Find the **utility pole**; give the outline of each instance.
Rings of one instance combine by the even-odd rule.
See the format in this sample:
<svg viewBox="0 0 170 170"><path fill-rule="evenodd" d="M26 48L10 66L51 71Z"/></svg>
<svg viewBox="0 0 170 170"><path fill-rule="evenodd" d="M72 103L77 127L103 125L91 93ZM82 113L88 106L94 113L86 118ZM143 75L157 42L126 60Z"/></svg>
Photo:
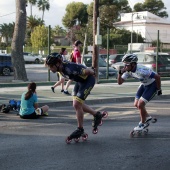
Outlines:
<svg viewBox="0 0 170 170"><path fill-rule="evenodd" d="M51 34L51 25L49 25L48 28L48 54L52 53L51 52L51 47L50 49L51 44L50 40ZM47 78L49 82L50 80L50 69L48 67L48 77Z"/></svg>
<svg viewBox="0 0 170 170"><path fill-rule="evenodd" d="M97 45L95 43L95 35L97 35L97 19L99 16L99 0L94 0L93 13L93 54L92 61L92 65L96 70L96 83L98 83L98 63L99 49Z"/></svg>

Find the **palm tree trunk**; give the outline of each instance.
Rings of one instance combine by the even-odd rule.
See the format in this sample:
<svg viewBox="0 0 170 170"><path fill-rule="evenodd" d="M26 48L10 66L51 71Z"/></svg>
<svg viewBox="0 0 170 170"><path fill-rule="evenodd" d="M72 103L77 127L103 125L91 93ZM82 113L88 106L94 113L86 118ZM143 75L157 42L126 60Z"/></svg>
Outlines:
<svg viewBox="0 0 170 170"><path fill-rule="evenodd" d="M19 80L26 81L28 80L27 77L25 66L25 64L23 56L23 48L25 36L26 26L26 0L16 0L16 19L14 31L11 48L12 50L11 54L12 58L12 62L14 69L14 80Z"/></svg>

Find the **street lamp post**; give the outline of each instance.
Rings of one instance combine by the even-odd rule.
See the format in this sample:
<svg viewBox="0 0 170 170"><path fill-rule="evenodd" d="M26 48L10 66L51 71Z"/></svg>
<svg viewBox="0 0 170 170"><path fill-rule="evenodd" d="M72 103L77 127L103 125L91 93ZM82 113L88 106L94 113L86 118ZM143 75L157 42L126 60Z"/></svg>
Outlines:
<svg viewBox="0 0 170 170"><path fill-rule="evenodd" d="M134 13L132 11L131 22L132 20L132 24L131 27L132 25L131 34L131 42L130 51L132 54L133 47L132 49L133 43L133 17Z"/></svg>

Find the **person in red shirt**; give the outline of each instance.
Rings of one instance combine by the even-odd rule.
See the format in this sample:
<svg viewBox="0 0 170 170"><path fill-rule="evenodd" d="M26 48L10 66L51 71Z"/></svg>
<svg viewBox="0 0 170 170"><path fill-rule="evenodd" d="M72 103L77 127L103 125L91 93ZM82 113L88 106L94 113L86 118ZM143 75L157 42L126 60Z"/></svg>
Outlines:
<svg viewBox="0 0 170 170"><path fill-rule="evenodd" d="M83 44L81 41L77 40L76 42L75 40L74 46L74 50L73 55L72 62L74 62L78 64L81 64L81 57L80 48Z"/></svg>
<svg viewBox="0 0 170 170"><path fill-rule="evenodd" d="M80 41L79 40L75 41L74 45L74 49L73 53L72 62L79 64L81 64L81 58L80 47L84 44ZM68 80L67 84L66 85L66 89L68 89L68 88L72 82L72 80Z"/></svg>

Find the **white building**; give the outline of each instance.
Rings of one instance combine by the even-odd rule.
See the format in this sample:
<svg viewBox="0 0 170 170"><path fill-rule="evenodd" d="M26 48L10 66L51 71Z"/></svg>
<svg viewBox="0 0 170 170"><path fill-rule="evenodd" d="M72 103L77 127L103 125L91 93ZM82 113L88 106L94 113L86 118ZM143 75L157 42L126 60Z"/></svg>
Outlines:
<svg viewBox="0 0 170 170"><path fill-rule="evenodd" d="M123 28L127 30L141 34L142 37L145 38L145 42L150 43L155 40L157 40L158 34L158 29L159 31L159 38L161 42L166 44L170 44L170 22L169 22L165 19L159 17L147 11L142 11L144 12L123 13L121 15L121 21L119 22L114 23L114 25L116 28L123 29ZM136 40L133 40L134 43L136 43Z"/></svg>

